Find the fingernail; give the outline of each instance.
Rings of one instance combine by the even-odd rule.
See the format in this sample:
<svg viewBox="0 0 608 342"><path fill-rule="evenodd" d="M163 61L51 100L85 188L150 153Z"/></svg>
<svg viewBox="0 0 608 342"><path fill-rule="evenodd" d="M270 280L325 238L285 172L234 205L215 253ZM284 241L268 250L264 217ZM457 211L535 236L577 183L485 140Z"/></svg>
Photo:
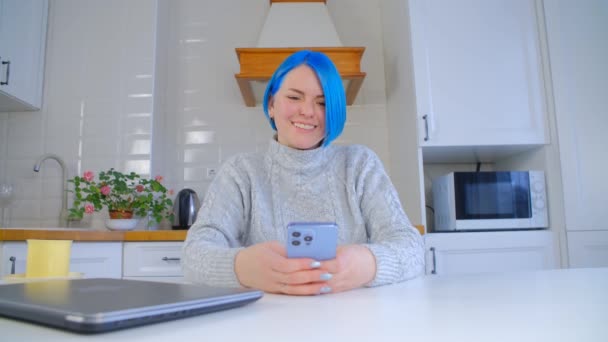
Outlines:
<svg viewBox="0 0 608 342"><path fill-rule="evenodd" d="M320 279L324 281L330 280L332 278L332 274L328 273L327 273L320 275Z"/></svg>
<svg viewBox="0 0 608 342"><path fill-rule="evenodd" d="M318 261L313 261L312 263L311 261L310 267L313 268L319 268L321 265L322 264Z"/></svg>
<svg viewBox="0 0 608 342"><path fill-rule="evenodd" d="M322 287L320 290L320 292L321 294L328 293L332 291L331 287L325 286L326 287Z"/></svg>

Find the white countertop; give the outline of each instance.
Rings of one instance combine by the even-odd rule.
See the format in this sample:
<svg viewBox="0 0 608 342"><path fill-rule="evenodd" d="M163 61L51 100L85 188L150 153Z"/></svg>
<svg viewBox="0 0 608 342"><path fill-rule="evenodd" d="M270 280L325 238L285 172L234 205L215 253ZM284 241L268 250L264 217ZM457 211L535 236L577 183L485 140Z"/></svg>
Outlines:
<svg viewBox="0 0 608 342"><path fill-rule="evenodd" d="M109 339L113 341L242 341L431 341L608 341L608 268L592 269L571 269L469 276L429 276L394 285L312 297L299 297L266 295L259 301L243 307L180 320L96 335L80 335L0 317L0 341L64 341Z"/></svg>

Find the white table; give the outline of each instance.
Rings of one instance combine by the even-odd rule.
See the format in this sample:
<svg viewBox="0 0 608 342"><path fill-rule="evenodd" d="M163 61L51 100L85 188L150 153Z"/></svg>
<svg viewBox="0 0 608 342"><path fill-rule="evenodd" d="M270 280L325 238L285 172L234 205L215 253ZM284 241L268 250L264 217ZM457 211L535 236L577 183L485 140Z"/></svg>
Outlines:
<svg viewBox="0 0 608 342"><path fill-rule="evenodd" d="M174 321L97 335L80 335L32 324L0 318L0 341L72 341L76 340L147 341L368 341L500 341L608 341L608 268L596 269L574 269L471 276L441 276L423 277L399 284L370 289L361 289L344 293L307 297L267 295L258 302L240 308Z"/></svg>

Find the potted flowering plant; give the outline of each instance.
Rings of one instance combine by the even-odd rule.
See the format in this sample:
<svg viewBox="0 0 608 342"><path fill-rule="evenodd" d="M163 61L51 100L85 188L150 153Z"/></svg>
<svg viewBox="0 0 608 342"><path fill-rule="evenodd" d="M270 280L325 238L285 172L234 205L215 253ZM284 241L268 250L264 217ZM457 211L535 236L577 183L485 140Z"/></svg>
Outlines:
<svg viewBox="0 0 608 342"><path fill-rule="evenodd" d="M141 217L149 216L159 224L164 218L173 220L172 205L172 200L166 196L173 193L168 190L161 184L163 176L158 176L153 179L147 179L134 172L126 174L112 169L100 172L96 180L93 171L85 171L82 177L77 176L67 181L74 184L74 199L73 206L69 211L71 219L82 219L84 215L107 208L111 218L116 219L129 219L134 215Z"/></svg>

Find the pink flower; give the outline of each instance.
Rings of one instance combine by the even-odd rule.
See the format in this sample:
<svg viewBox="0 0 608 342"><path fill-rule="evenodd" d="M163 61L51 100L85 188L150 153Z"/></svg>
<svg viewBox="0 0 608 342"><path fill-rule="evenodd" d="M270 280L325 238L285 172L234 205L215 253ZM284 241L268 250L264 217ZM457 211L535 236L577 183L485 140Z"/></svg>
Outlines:
<svg viewBox="0 0 608 342"><path fill-rule="evenodd" d="M140 184L139 183L136 187L136 191L139 192L143 192L144 190L144 186Z"/></svg>
<svg viewBox="0 0 608 342"><path fill-rule="evenodd" d="M111 190L110 186L106 185L102 187L101 186L100 192L104 195L106 196L110 194Z"/></svg>
<svg viewBox="0 0 608 342"><path fill-rule="evenodd" d="M91 204L86 204L84 208L85 209L85 213L90 214L92 214L94 211L94 206Z"/></svg>
<svg viewBox="0 0 608 342"><path fill-rule="evenodd" d="M163 177L161 175L157 175L155 178L156 181L160 183L163 181Z"/></svg>
<svg viewBox="0 0 608 342"><path fill-rule="evenodd" d="M172 189L168 190L168 194L171 195L175 194L174 193L174 191L175 190Z"/></svg>
<svg viewBox="0 0 608 342"><path fill-rule="evenodd" d="M85 171L83 175L84 180L88 182L92 181L94 178L94 173L91 171Z"/></svg>

